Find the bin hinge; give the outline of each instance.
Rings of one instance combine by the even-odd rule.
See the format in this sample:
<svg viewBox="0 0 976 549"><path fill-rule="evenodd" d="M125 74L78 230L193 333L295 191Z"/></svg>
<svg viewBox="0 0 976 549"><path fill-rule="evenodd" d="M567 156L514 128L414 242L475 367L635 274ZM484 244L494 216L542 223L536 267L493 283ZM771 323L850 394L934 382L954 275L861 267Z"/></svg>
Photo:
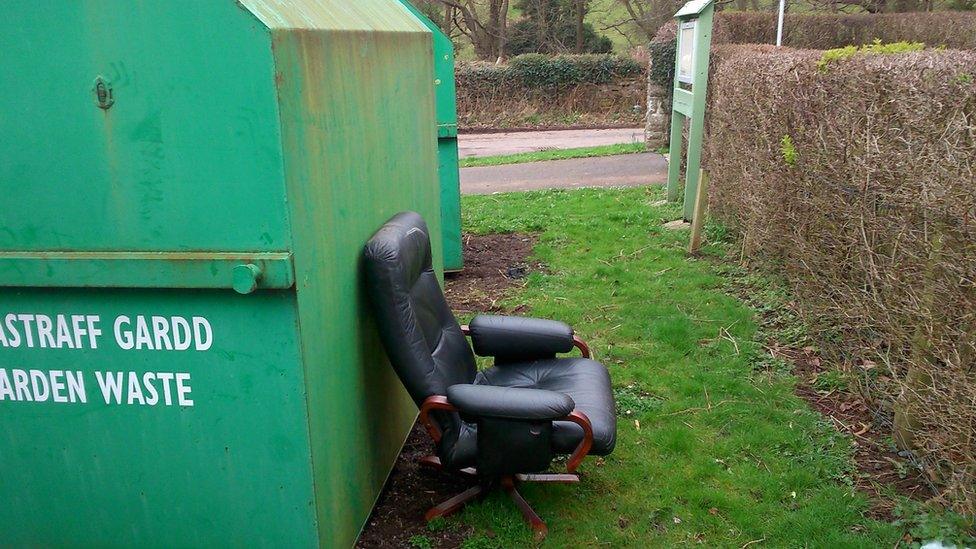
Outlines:
<svg viewBox="0 0 976 549"><path fill-rule="evenodd" d="M458 134L458 128L457 124L440 124L437 126L438 136L439 139L450 138L456 138Z"/></svg>

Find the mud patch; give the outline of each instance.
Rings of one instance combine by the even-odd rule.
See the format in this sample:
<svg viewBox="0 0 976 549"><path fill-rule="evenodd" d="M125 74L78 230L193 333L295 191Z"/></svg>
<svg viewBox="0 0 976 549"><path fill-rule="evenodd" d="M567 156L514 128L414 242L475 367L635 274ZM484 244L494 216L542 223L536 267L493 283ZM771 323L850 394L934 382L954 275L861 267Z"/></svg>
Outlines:
<svg viewBox="0 0 976 549"><path fill-rule="evenodd" d="M500 303L512 288L522 286L529 273L542 270L542 265L527 259L538 240L537 235L518 233L463 236L464 269L458 273L450 273L446 276L445 295L453 311L461 318L480 313L511 313L526 312L522 306L511 309L503 308Z"/></svg>
<svg viewBox="0 0 976 549"><path fill-rule="evenodd" d="M416 424L410 434L357 544L356 548L388 548L423 547L425 540L430 547L443 548L458 548L464 540L471 535L471 528L452 523L441 523L437 528L429 528L424 519L424 513L430 508L467 489L468 485L463 478L422 467L416 461L422 457L434 454L435 448L425 430Z"/></svg>

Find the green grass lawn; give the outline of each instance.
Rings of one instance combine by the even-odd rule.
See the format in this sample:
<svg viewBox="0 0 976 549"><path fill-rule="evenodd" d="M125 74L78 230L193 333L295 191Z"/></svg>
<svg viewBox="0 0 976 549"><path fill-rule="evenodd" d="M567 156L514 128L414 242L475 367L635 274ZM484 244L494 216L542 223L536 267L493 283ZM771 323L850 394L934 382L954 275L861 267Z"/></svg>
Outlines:
<svg viewBox="0 0 976 549"><path fill-rule="evenodd" d="M647 147L642 143L629 143L623 144L567 149L557 149L507 155L460 158L460 168L524 163L553 160L619 155L645 152Z"/></svg>
<svg viewBox="0 0 976 549"><path fill-rule="evenodd" d="M463 197L463 221L467 233L534 232L541 236L534 254L548 269L530 275L525 288L510 296L508 306L529 305L529 315L563 320L573 325L612 372L619 411L619 429L617 450L604 460L589 457L581 469L584 481L578 485L525 485L521 491L550 526L547 547L664 547L700 544L707 547L893 547L900 536L899 528L864 517L869 502L852 488L850 442L792 393L793 379L786 368L774 366L759 344L753 311L724 291L722 229L709 227L710 240L701 259L689 259L684 252L688 231L670 232L661 223L679 217L677 206L651 207L664 196L660 187L558 191ZM450 527L460 521L475 527L464 547L516 547L532 545L530 532L505 494L496 494L437 527Z"/></svg>

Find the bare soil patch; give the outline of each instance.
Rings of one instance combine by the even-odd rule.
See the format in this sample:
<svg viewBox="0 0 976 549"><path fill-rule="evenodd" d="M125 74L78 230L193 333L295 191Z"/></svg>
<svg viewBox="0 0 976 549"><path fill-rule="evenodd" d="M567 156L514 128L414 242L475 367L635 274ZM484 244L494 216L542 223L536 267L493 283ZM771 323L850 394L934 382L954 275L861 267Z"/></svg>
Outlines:
<svg viewBox="0 0 976 549"><path fill-rule="evenodd" d="M465 490L468 486L466 479L420 466L416 460L435 453L435 448L425 430L417 423L411 432L357 544L356 548L397 548L412 547L411 540L424 536L434 548L456 548L471 534L470 529L452 525L434 530L428 528L423 515L430 508Z"/></svg>
<svg viewBox="0 0 976 549"><path fill-rule="evenodd" d="M522 312L520 306L508 311L499 304L510 289L524 285L523 279L531 272L542 270L542 265L537 262L530 262L528 258L539 237L535 235L519 233L463 236L464 269L458 273L450 273L446 276L445 295L455 314L460 318L479 313L503 313Z"/></svg>
<svg viewBox="0 0 976 549"><path fill-rule="evenodd" d="M429 508L465 490L470 481L458 476L422 467L417 463L418 459L435 453L435 448L424 429L415 424L356 546L361 549L411 547L426 542L437 548L456 548L471 534L470 529L453 523L430 529L422 517ZM506 313L520 311L521 306L509 311L498 305L511 288L521 286L527 273L543 268L540 264L527 260L538 238L534 235L514 233L513 234L465 235L463 240L464 270L446 277L445 294L454 312L461 318L476 313Z"/></svg>

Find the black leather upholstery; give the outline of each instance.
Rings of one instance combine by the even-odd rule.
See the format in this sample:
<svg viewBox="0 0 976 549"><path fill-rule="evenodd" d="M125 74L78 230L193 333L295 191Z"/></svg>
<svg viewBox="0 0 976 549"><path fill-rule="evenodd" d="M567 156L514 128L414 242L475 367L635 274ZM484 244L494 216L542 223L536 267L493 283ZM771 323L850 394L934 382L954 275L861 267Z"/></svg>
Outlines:
<svg viewBox="0 0 976 549"><path fill-rule="evenodd" d="M582 440L584 431L575 423L557 420L577 409L585 414L591 422L595 438L591 454L607 455L614 449L616 428L615 408L608 371L599 363L583 358L555 358L555 354L572 350L574 333L566 324L547 320L489 316L477 317L471 324L475 348L483 355L496 357L496 366L479 373L476 369L474 355L446 302L433 269L427 225L418 213L402 212L390 220L368 242L365 249L367 284L379 334L395 371L419 407L430 396L443 395L462 413L435 412L435 418L444 433L437 453L445 467L457 469L477 464L482 474L510 474L545 469L554 453L572 453Z"/></svg>
<svg viewBox="0 0 976 549"><path fill-rule="evenodd" d="M563 393L544 390L484 385L454 385L448 389L447 397L450 403L459 409L462 414L474 417L483 416L497 418L532 420L553 420L564 418L574 410L575 404L572 398Z"/></svg>
<svg viewBox="0 0 976 549"><path fill-rule="evenodd" d="M567 324L557 321L531 318L479 315L472 320L469 325L473 347L476 355L494 357L503 362L555 357L557 353L565 353L572 350L574 332Z"/></svg>
<svg viewBox="0 0 976 549"><path fill-rule="evenodd" d="M442 292L432 265L428 228L420 214L404 211L391 219L368 242L365 249L367 282L378 329L385 348L397 373L418 406L430 395L446 395L450 385L472 383L476 374L474 356Z"/></svg>
<svg viewBox="0 0 976 549"><path fill-rule="evenodd" d="M542 389L566 394L574 401L576 409L583 412L591 422L594 435L593 445L590 454L607 455L613 451L616 439L616 413L609 374L603 365L590 359L574 357L532 361L495 366L479 373L475 383L508 387ZM583 436L582 428L572 422L556 422L553 437L555 449L560 453L571 453Z"/></svg>

